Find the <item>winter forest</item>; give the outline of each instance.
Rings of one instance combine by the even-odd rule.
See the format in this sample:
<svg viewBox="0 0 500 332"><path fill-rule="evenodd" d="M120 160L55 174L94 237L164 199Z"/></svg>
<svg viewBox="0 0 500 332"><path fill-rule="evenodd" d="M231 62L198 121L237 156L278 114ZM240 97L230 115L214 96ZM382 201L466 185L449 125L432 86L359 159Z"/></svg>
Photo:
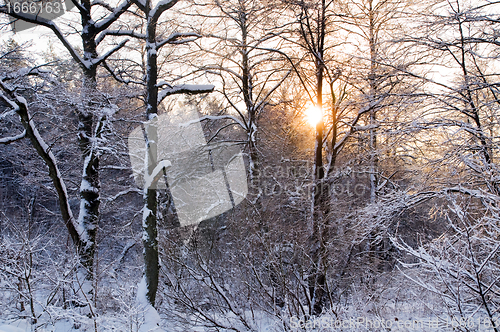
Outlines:
<svg viewBox="0 0 500 332"><path fill-rule="evenodd" d="M0 0L0 331L131 331L500 331L500 8L500 1L490 0Z"/></svg>

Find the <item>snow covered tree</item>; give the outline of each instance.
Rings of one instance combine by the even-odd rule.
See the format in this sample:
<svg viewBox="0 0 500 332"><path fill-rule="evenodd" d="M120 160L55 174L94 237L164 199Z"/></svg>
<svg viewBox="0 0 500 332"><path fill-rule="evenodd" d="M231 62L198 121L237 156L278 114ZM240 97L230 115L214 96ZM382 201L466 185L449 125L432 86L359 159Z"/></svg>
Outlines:
<svg viewBox="0 0 500 332"><path fill-rule="evenodd" d="M156 170L158 165L157 149L158 137L155 121L158 114L158 106L161 101L168 96L178 94L194 94L207 93L213 91L214 86L201 86L185 85L171 86L167 84L160 92L158 87L164 84L158 82L159 69L157 62L157 54L161 47L168 44L178 44L190 42L197 35L193 33L174 33L162 41L157 39L156 27L159 17L178 2L174 0L160 2L154 7L151 1L147 0L144 7L140 2L136 3L144 13L147 21L146 30L146 83L146 114L148 122L146 130L147 160L149 160L146 178L157 178ZM154 182L149 186L145 186L144 191L145 204L143 214L143 236L145 267L145 272L144 276L147 289L146 299L154 308L159 275L157 224L157 192L154 188Z"/></svg>
<svg viewBox="0 0 500 332"><path fill-rule="evenodd" d="M426 119L419 122L421 127L434 132L444 140L441 147L447 149L446 157L440 155L435 161L449 177L448 186L476 186L498 196L498 166L496 162L496 152L498 148L498 141L495 133L498 129L498 123L495 119L498 112L498 91L495 81L500 73L488 63L499 49L491 35L498 23L493 19L490 10L497 9L494 4L477 5L466 4L460 1L448 2L437 2L428 4L434 13L422 18L425 28L420 35L409 38L421 52L425 50L428 61L433 61L433 68L446 73L443 80L437 79L430 73L426 75L413 72L412 74L425 82L423 93L430 98L424 113Z"/></svg>
<svg viewBox="0 0 500 332"><path fill-rule="evenodd" d="M70 95L63 85L54 78L47 64L39 66L31 65L30 59L21 57L17 66L7 66L0 79L0 97L3 108L1 118L7 129L14 131L19 125L13 126L8 120L17 117L23 129L22 134L11 137L5 137L6 131L3 131L0 145L13 144L12 149L5 147L3 154L5 160L19 161L16 153L19 148L23 154L24 166L32 174L30 183L30 177L15 176L21 184L21 203L29 193L29 186L35 193L30 201L28 217L24 220L14 211L7 211L2 215L8 220L14 219L13 226L15 236L24 242L22 251L29 250L35 237L29 234L36 234L36 242L47 244L44 250L48 250L48 244L52 242L55 234L47 233L46 227L53 231L60 229L57 223L47 222L47 216L39 212L39 207L51 214L49 220L54 219L58 207L69 236L59 237L60 243L66 238L77 246L82 245L80 237L84 232L73 216L71 198L72 187L68 191L66 183L71 183L72 171L68 171L68 164L75 161L76 156L67 150L77 149L76 139L61 143L54 140L54 136L67 135L76 121L70 114L66 98ZM23 263L26 269L22 284L26 284L31 297L37 290L30 286L32 275L39 275L42 265L48 263L45 259L48 255L32 253L28 255L30 266ZM73 292L63 300L63 307L70 303L89 307L92 314L94 303L74 285L69 282L62 292L74 286ZM65 117L66 128L62 129L52 123L51 119ZM34 323L39 315L34 315L33 300L38 311L40 307L40 299L32 299L30 303ZM64 249L60 251L54 246L49 250L56 256L67 257ZM2 66L5 59L11 57L12 53L8 52L1 57L0 62ZM69 268L68 274L74 275L74 266L79 267L78 263ZM28 141L32 147L23 147L22 139ZM60 284L56 290L49 298L54 299L60 288ZM69 257L78 257L78 252L70 251ZM5 241L13 240L7 231ZM30 148L36 151L33 157ZM26 224L28 231L23 231ZM52 283L44 278L44 282ZM55 194L56 200L51 196ZM64 156L64 161L59 157Z"/></svg>
<svg viewBox="0 0 500 332"><path fill-rule="evenodd" d="M339 22L345 23L339 32L343 35L346 43L352 45L353 51L347 52L345 60L339 60L353 65L348 70L352 75L348 78L349 85L353 87L353 92L358 100L358 107L363 108L368 107L368 119L363 119L366 125L367 139L367 159L370 175L370 202L374 203L376 199L379 183L377 175L377 166L380 153L376 143L383 137L379 137L378 132L384 132L383 124L387 122L385 114L397 111L400 106L408 104L408 100L402 100L415 91L403 82L405 76L400 70L410 67L409 60L400 53L404 51L404 43L393 42L402 31L401 24L405 23L406 16L405 12L410 6L410 2L400 1L361 1L353 0L339 4ZM377 121L377 113L380 113L381 121Z"/></svg>
<svg viewBox="0 0 500 332"><path fill-rule="evenodd" d="M125 41L117 45L113 45L100 55L98 48L104 39L98 37L115 22L131 5L132 1L124 1L115 8L101 2L93 2L86 0L73 2L80 16L80 25L77 30L82 44L81 52L67 37L68 33L55 22L46 18L28 13L17 12L5 4L0 5L0 13L7 15L12 19L24 21L47 28L51 31L80 67L83 73L80 102L75 102L75 107L79 120L78 138L83 162L83 169L80 190L80 210L76 221L68 204L65 189L60 180L54 180L61 202L61 212L79 254L86 279L90 280L93 278L96 230L99 219L100 194L99 173L100 146L106 127L106 119L112 109L106 102L98 88L97 68L105 63L106 59L125 45ZM48 147L37 137L36 130L30 127L30 122L26 103L7 86L3 86L12 103L26 123L27 131L31 131L34 138L32 142L52 170L52 177L61 178ZM98 7L108 12L103 17L94 9Z"/></svg>
<svg viewBox="0 0 500 332"><path fill-rule="evenodd" d="M28 103L24 97L19 94L18 90L25 91L27 83L24 79L29 76L43 76L50 79L49 75L42 68L38 67L27 68L22 67L14 71L8 72L0 78L0 86L2 90L1 97L10 110L5 112L1 117L4 117L13 111L18 115L24 128L23 132L15 136L1 138L0 144L10 144L24 138L28 138L33 146L49 168L49 174L57 193L62 216L64 222L72 239L77 247L81 248L84 244L81 238L84 234L82 229L73 216L65 183L58 168L58 163L51 151L50 147L40 135L32 116L29 111ZM4 53L2 57L7 56Z"/></svg>
<svg viewBox="0 0 500 332"><path fill-rule="evenodd" d="M160 17L177 4L178 0L161 1L155 4L150 0L133 2L141 10L144 21L144 33L132 30L120 29L104 31L103 35L130 36L145 43L145 77L143 82L137 79L132 81L138 83L144 87L144 100L146 113L145 132L146 146L144 159L147 166L144 170L144 176L145 182L143 195L144 199L143 218L142 216L144 255L144 278L141 282L145 288L145 293L138 296L145 297L138 300L148 302L154 308L158 285L159 275L158 240L157 220L158 216L158 203L157 182L163 171L162 160L158 160L158 107L163 100L169 96L181 94L201 94L213 91L213 85L197 85L183 84L173 85L164 80L159 81L158 77L162 72L162 68L158 63L159 51L167 45L179 45L191 42L201 36L194 32L175 32L165 36L164 31L158 31ZM132 80L120 78L126 83ZM131 73L122 73L127 77Z"/></svg>
<svg viewBox="0 0 500 332"><path fill-rule="evenodd" d="M341 104L345 99L347 91L345 83L340 80L342 67L335 62L333 51L338 42L335 38L340 30L335 19L335 11L336 1L285 1L296 19L295 24L295 34L286 39L293 45L300 46L299 51L290 53L288 57L300 83L319 116L315 125L315 148L313 172L313 187L310 246L312 261L312 268L309 280L310 299L311 303L309 315L318 315L322 312L326 293L326 283L327 251L326 244L328 236L328 216L330 212L330 192L328 184L327 175L334 170L338 156L348 139L356 129L357 124L365 113L370 112L366 106L354 111L354 115L346 118L348 108L344 108ZM325 147L329 153L325 158L324 152ZM326 82L328 89L323 88ZM331 135L330 143L327 139ZM342 130L343 125L346 129Z"/></svg>
<svg viewBox="0 0 500 332"><path fill-rule="evenodd" d="M498 332L497 316L499 299L499 285L496 271L498 270L500 245L497 238L493 234L498 234L498 211L495 206L499 197L479 190L453 189L449 188L426 198L442 198L447 205L436 206L444 214L448 229L435 240L413 247L398 239L393 239L399 249L411 255L416 261L401 264L405 267L404 272L408 279L422 289L438 296L452 324L465 328L464 323L474 321L476 325L488 327Z"/></svg>
<svg viewBox="0 0 500 332"><path fill-rule="evenodd" d="M493 63L497 58L498 46L494 32L498 26L498 4L489 2L469 3L457 0L451 2L431 1L416 14L422 28L417 35L407 36L406 40L414 43L415 49L426 57L426 63L432 63L433 72L423 73L409 72L425 83L422 88L426 103L414 125L422 130L419 145L425 147L425 166L422 170L423 185L419 191L431 196L434 207L431 216L444 219L442 235L428 243L407 244L400 240L394 240L401 250L412 255L416 260L415 264L406 264L405 272L410 279L423 289L438 295L451 318L456 322L480 319L481 323L498 331L495 325L498 300L498 283L494 272L498 263L498 244L492 234L496 234L498 222L498 166L497 162L498 140L498 90L496 84L499 74ZM421 277L412 276L412 271L420 271ZM436 71L443 74L439 77L435 76Z"/></svg>

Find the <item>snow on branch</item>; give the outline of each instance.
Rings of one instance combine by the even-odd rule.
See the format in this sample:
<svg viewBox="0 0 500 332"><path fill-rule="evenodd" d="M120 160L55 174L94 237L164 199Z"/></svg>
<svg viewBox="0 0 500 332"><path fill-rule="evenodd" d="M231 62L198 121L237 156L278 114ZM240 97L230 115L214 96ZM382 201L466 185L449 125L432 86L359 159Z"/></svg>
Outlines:
<svg viewBox="0 0 500 332"><path fill-rule="evenodd" d="M121 197L132 193L141 194L143 193L138 189L136 188L129 188L129 189L122 191L121 191L115 195L106 198L105 197L106 201L111 202L116 200ZM127 169L128 171L128 168Z"/></svg>
<svg viewBox="0 0 500 332"><path fill-rule="evenodd" d="M96 59L92 60L92 63L95 65L99 65L107 59L107 58L120 49L128 42L128 39L121 42L121 43L114 47L103 55L104 56L99 57Z"/></svg>
<svg viewBox="0 0 500 332"><path fill-rule="evenodd" d="M473 197L488 201L492 204L496 204L498 202L499 198L498 196L484 191L480 189L470 189L462 187L457 186L455 187L444 188L442 191L444 193L460 193Z"/></svg>
<svg viewBox="0 0 500 332"><path fill-rule="evenodd" d="M195 40L202 37L201 36L201 35L197 33L193 32L181 33L175 32L165 39L158 42L156 48L158 49L167 44L175 44L175 45L187 43Z"/></svg>
<svg viewBox="0 0 500 332"><path fill-rule="evenodd" d="M131 0L124 0L116 9L105 18L98 22L94 24L94 27L97 32L100 32L105 30L111 26L111 24L115 22L122 13L123 13L132 5L133 1Z"/></svg>
<svg viewBox="0 0 500 332"><path fill-rule="evenodd" d="M46 27L52 30L53 32L63 45L69 52L72 57L78 64L86 69L90 69L91 63L82 59L76 50L69 42L64 36L64 35L57 25L52 21L37 15L25 14L21 12L17 13L8 9L7 6L0 6L0 12L9 16L13 18L22 20L31 23Z"/></svg>
<svg viewBox="0 0 500 332"><path fill-rule="evenodd" d="M179 0L161 0L150 13L151 21L153 21L153 22L157 21L161 14L167 10L173 7L178 1Z"/></svg>
<svg viewBox="0 0 500 332"><path fill-rule="evenodd" d="M158 101L159 103L168 96L172 95L181 94L198 94L209 93L214 90L214 85L193 85L183 84L180 85L168 87L159 92L158 97Z"/></svg>
<svg viewBox="0 0 500 332"><path fill-rule="evenodd" d="M380 125L378 124L371 124L364 126L358 125L360 126L354 126L354 130L357 131L366 131L376 129L380 127Z"/></svg>
<svg viewBox="0 0 500 332"><path fill-rule="evenodd" d="M133 30L124 30L121 29L117 30L105 30L99 34L99 35L96 39L96 44L99 45L106 36L127 36L143 40L146 40L146 35L144 34L139 33Z"/></svg>
<svg viewBox="0 0 500 332"><path fill-rule="evenodd" d="M115 11L114 10L109 4L103 1L99 0L94 0L93 2L92 0L91 6L101 6L105 8L111 12Z"/></svg>
<svg viewBox="0 0 500 332"><path fill-rule="evenodd" d="M44 64L38 66L21 68L16 71L12 73L7 73L2 79L3 81L12 80L25 76L36 76L45 74L50 73L50 71L42 69L42 67L47 65L49 64Z"/></svg>
<svg viewBox="0 0 500 332"><path fill-rule="evenodd" d="M145 179L144 191L145 193L155 185L159 180L163 174L162 172L164 169L172 166L171 162L168 160L163 160L159 162L158 163L153 170L150 175L146 176Z"/></svg>
<svg viewBox="0 0 500 332"><path fill-rule="evenodd" d="M26 137L26 130L24 130L21 134L11 137L1 138L0 140L0 144L5 145L18 141Z"/></svg>
<svg viewBox="0 0 500 332"><path fill-rule="evenodd" d="M14 112L17 112L19 109L18 105L6 96L0 90L0 98L1 98L12 108ZM8 88L6 84L2 81L0 81L1 86L4 91L12 91L12 90ZM4 117L3 115L2 118Z"/></svg>

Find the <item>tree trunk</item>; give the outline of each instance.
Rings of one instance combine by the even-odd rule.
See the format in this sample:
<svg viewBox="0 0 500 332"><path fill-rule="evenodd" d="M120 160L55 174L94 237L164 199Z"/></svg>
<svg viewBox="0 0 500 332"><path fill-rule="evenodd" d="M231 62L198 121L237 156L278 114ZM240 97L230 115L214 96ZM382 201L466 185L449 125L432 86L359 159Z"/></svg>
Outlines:
<svg viewBox="0 0 500 332"><path fill-rule="evenodd" d="M146 82L147 86L146 97L146 114L148 122L146 126L146 133L147 167L146 171L148 176L154 176L153 171L157 163L157 153L158 131L156 120L158 115L158 96L157 77L158 73L156 41L156 19L151 17L152 1L146 1L145 13L147 18L146 37L146 53L147 59ZM157 191L154 185L148 188L144 188L143 234L144 256L144 274L147 290L146 297L148 301L154 308L159 277L158 241L157 236Z"/></svg>
<svg viewBox="0 0 500 332"><path fill-rule="evenodd" d="M377 93L376 82L376 57L377 47L376 43L377 41L374 11L373 6L373 1L369 0L369 36L370 58L370 70L368 79L369 81L369 94L368 99L370 112L369 115L370 134L369 143L369 156L370 196L370 203L375 203L377 194L376 192L378 179L376 175L378 162L377 151L377 133L375 128L376 120L375 97Z"/></svg>
<svg viewBox="0 0 500 332"><path fill-rule="evenodd" d="M82 244L79 249L80 260L83 266L86 270L86 280L92 279L94 267L94 258L96 247L96 231L98 226L100 201L99 160L99 155L98 148L93 139L97 137L93 133L95 126L94 114L90 109L91 100L96 90L95 77L85 77L84 84L83 102L87 104L85 109L80 111L78 115L79 120L78 135L78 139L83 161L83 169L80 190L80 208L78 222L84 233L82 240Z"/></svg>
<svg viewBox="0 0 500 332"><path fill-rule="evenodd" d="M80 209L78 219L78 223L83 232L82 237L82 245L78 248L80 257L80 261L86 271L85 280L92 280L94 273L94 259L96 248L96 232L98 227L100 200L99 161L100 158L98 148L95 139L98 134L96 129L96 124L94 110L95 99L99 95L97 91L96 66L84 69L84 75L81 95L83 106L78 112L78 140L80 149L82 153L83 167L82 177L80 189ZM95 32L92 25L91 12L91 5L89 0L84 0L80 3L85 10L80 11L82 26L82 37L84 56L84 60L87 61L97 58L97 47L95 41Z"/></svg>
<svg viewBox="0 0 500 332"><path fill-rule="evenodd" d="M310 315L318 316L323 311L324 301L326 293L326 267L327 253L326 242L329 207L329 192L325 182L325 174L323 162L323 139L324 123L322 118L316 126L315 155L314 167L313 216L312 245L311 254L313 265L309 283L309 288L312 306L310 309ZM323 60L326 23L326 8L325 1L323 0L321 10L321 17L319 23L319 30L317 38L316 63L316 106L322 111L323 105L323 79L325 69Z"/></svg>

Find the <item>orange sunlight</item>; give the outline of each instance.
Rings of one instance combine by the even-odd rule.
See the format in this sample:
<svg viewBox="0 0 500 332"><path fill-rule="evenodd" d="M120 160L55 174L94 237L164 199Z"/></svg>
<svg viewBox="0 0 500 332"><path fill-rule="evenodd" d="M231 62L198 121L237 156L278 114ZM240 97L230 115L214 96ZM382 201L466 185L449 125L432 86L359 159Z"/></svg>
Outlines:
<svg viewBox="0 0 500 332"><path fill-rule="evenodd" d="M322 110L315 105L311 104L308 104L305 110L305 116L307 120L307 121L311 126L315 128L318 123L322 120Z"/></svg>

